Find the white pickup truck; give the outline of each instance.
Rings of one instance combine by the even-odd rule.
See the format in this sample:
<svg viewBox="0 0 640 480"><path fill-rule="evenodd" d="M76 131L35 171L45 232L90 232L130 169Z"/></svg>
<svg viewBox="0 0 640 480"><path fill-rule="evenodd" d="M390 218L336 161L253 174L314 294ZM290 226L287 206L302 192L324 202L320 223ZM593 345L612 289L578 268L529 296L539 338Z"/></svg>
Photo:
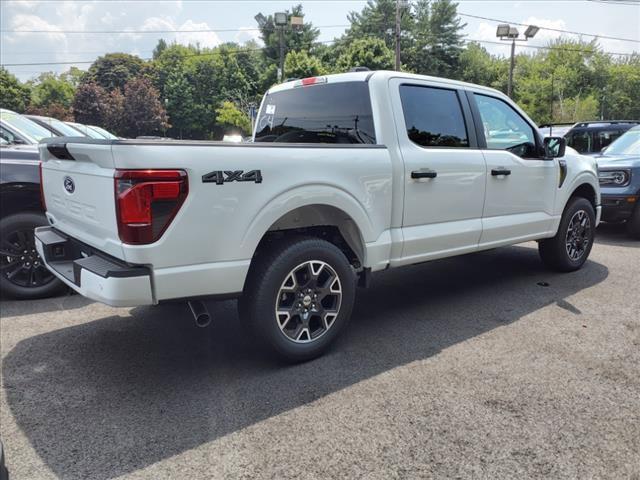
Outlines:
<svg viewBox="0 0 640 480"><path fill-rule="evenodd" d="M103 140L54 138L40 144L42 185L49 226L36 229L37 249L49 269L71 288L88 297L113 306L139 306L179 300L189 301L198 325L209 323L202 298L239 298L239 313L276 353L295 362L322 354L349 321L358 284L368 285L371 272L538 239L542 261L555 270L568 271L580 268L589 255L601 209L595 160L567 149L562 138L541 138L534 123L506 95L489 88L444 79L394 72L351 72L293 81L270 88L262 101L252 143L239 144L193 141Z"/></svg>

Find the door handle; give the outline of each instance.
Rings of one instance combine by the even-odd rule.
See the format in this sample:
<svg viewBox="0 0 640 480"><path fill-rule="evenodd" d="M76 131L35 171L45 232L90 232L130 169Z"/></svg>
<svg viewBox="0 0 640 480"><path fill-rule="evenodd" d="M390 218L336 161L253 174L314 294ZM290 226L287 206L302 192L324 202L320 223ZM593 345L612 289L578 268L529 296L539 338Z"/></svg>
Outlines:
<svg viewBox="0 0 640 480"><path fill-rule="evenodd" d="M411 172L411 178L413 179L430 178L436 178L437 176L437 172L433 170L425 168L425 169L416 170Z"/></svg>
<svg viewBox="0 0 640 480"><path fill-rule="evenodd" d="M491 170L491 175L494 176L500 176L502 175L507 176L511 174L511 170L501 167L500 168L494 169Z"/></svg>

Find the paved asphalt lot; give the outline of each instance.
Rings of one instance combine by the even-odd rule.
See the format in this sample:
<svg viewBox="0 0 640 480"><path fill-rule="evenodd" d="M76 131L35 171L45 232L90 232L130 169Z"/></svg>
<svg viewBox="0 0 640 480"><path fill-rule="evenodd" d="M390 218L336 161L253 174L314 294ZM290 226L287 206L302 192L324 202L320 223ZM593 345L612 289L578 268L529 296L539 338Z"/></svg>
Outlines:
<svg viewBox="0 0 640 480"><path fill-rule="evenodd" d="M579 272L562 275L545 272L532 244L466 256L379 274L370 290L360 291L354 318L347 332L327 356L304 365L285 366L266 359L238 321L233 301L211 306L217 323L207 330L196 329L184 304L120 310L92 303L76 295L32 302L3 301L1 325L2 372L1 431L13 479L81 478L94 479L119 477L128 479L273 478L583 478L640 479L640 242L629 241L621 229L604 226L587 265Z"/></svg>

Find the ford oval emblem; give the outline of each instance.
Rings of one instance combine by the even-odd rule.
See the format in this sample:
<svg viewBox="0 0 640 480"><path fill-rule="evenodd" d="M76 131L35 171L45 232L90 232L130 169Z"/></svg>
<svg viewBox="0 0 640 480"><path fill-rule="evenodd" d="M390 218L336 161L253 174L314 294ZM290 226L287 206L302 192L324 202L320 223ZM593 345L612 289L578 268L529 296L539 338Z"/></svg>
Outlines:
<svg viewBox="0 0 640 480"><path fill-rule="evenodd" d="M71 194L74 193L75 189L75 184L72 178L68 176L64 176L64 187L67 192Z"/></svg>

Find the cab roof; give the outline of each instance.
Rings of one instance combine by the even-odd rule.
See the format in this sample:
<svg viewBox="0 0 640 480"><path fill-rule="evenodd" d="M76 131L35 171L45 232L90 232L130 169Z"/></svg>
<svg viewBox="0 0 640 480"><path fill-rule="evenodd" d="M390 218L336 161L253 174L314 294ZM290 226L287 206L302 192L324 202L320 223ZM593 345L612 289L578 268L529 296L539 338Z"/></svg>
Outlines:
<svg viewBox="0 0 640 480"><path fill-rule="evenodd" d="M376 80L380 79L384 81L385 79L398 78L413 80L430 81L444 84L459 88L482 90L503 96L503 93L495 89L475 84L439 77L428 76L396 71L380 70L374 71L358 71L321 76L311 77L309 78L323 79L323 83L334 83L347 82L368 81L375 77ZM302 78L285 82L274 86L267 91L267 94L295 88L301 86Z"/></svg>

